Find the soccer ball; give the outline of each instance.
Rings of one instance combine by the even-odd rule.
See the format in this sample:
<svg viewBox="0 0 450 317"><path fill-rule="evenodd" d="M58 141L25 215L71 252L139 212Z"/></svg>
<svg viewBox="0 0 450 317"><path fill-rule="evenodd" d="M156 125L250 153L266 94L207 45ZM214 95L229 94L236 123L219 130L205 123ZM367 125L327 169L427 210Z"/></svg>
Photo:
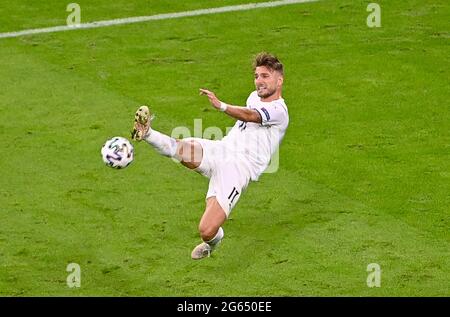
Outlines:
<svg viewBox="0 0 450 317"><path fill-rule="evenodd" d="M132 145L126 138L120 137L114 137L106 141L106 142L101 149L101 155L103 160L105 164L113 168L119 169L124 168L131 164L134 158L134 149Z"/></svg>

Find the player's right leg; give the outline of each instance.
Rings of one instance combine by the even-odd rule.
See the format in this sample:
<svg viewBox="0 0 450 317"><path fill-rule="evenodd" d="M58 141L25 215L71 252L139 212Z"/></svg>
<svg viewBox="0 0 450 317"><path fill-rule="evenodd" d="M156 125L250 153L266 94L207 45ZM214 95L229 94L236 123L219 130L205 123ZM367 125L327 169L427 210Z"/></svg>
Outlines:
<svg viewBox="0 0 450 317"><path fill-rule="evenodd" d="M142 106L136 111L135 115L134 126L131 135L133 139L139 141L144 140L154 147L162 155L175 158L181 162L182 164L190 169L195 169L200 166L203 156L203 149L201 144L192 139L178 140L163 134L151 128L151 122L154 117L147 106Z"/></svg>

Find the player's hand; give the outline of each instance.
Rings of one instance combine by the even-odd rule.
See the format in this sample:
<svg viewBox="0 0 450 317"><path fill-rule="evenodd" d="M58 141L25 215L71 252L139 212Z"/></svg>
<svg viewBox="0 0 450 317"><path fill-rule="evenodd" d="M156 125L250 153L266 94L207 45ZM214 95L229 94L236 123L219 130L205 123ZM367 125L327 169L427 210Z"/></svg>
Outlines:
<svg viewBox="0 0 450 317"><path fill-rule="evenodd" d="M217 108L215 109L220 109L221 103L221 101L216 97L214 93L208 90L204 89L199 89L200 91L200 95L204 95L208 97L209 100L213 107Z"/></svg>

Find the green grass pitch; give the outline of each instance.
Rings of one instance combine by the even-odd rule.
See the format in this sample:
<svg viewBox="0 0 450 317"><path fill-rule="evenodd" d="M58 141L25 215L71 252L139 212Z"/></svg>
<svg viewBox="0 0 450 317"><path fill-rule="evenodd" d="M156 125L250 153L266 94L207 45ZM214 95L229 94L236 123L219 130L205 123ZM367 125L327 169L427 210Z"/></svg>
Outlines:
<svg viewBox="0 0 450 317"><path fill-rule="evenodd" d="M328 1L83 30L0 39L0 134L2 143L0 189L0 296L450 296L450 45L449 4L447 0L378 1L381 7L381 28L369 28L366 24L368 1ZM243 105L253 87L252 56L262 50L275 53L284 62L286 71L283 95L289 107L290 125L280 150L280 167L277 173L263 175L257 183L251 183L224 227L226 238L211 259L191 261L190 250L200 241L196 227L203 211L208 180L159 155L145 143L135 143L135 161L128 169L117 171L103 165L99 149L107 138L117 135L128 137L136 107L148 102L156 113L155 128L169 135L174 127L184 126L193 131L194 119L202 119L203 128L216 125L224 131L235 121L212 109L205 98L198 96L198 87L210 88L225 102ZM259 1L133 1L79 0L82 22L183 11ZM57 0L41 2L26 0L5 3L0 9L0 33L66 24L66 3ZM66 283L68 263L78 263L81 268L81 288L69 288ZM381 287L368 288L366 281L370 262L381 266Z"/></svg>

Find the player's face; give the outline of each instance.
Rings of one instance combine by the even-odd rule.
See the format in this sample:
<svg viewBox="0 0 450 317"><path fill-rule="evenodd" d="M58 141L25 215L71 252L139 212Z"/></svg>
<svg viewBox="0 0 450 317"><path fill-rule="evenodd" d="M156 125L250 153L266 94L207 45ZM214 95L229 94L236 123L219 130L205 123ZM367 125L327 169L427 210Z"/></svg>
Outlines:
<svg viewBox="0 0 450 317"><path fill-rule="evenodd" d="M282 81L283 81L281 74L264 66L259 66L261 67L256 67L255 72L255 85L257 93L260 98L267 98L273 95L277 92L281 90Z"/></svg>

